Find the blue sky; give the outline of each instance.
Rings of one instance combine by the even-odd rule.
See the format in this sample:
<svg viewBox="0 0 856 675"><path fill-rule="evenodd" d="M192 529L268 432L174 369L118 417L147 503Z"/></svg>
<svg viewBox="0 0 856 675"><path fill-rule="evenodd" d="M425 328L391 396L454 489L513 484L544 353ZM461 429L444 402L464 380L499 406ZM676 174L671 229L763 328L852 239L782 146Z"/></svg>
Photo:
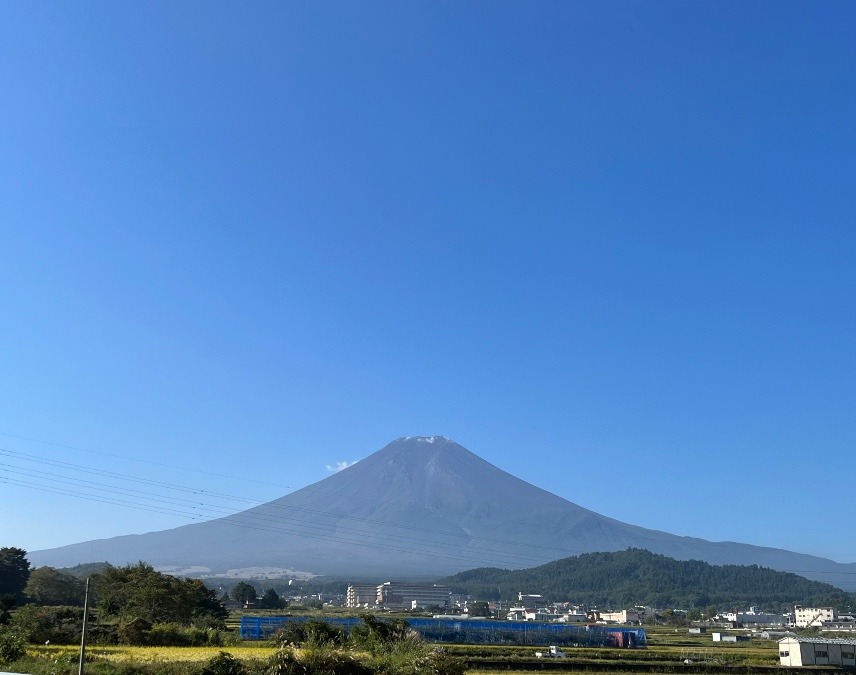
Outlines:
<svg viewBox="0 0 856 675"><path fill-rule="evenodd" d="M521 478L608 516L673 533L757 543L856 562L856 530L829 510L849 500L856 433L854 277L856 185L855 7L847 2L530 2L202 3L9 3L0 10L0 262L0 544L34 549L185 524L185 517L59 495L35 469L84 468L264 501L324 478L337 463L361 459L400 435L443 434Z"/></svg>

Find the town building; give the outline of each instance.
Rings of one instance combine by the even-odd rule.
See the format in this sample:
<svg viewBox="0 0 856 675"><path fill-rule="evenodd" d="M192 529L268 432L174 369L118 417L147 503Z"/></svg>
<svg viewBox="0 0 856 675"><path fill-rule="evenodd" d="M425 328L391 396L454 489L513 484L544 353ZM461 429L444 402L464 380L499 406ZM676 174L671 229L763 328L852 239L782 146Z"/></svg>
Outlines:
<svg viewBox="0 0 856 675"><path fill-rule="evenodd" d="M724 621L730 622L735 625L754 626L782 626L787 624L787 617L781 614L766 613L761 611L759 607L751 607L746 611L725 612L718 614L717 618Z"/></svg>
<svg viewBox="0 0 856 675"><path fill-rule="evenodd" d="M832 622L836 620L836 610L831 607L816 608L804 607L797 605L794 608L794 618L793 625L800 628L815 627L820 627L825 622Z"/></svg>
<svg viewBox="0 0 856 675"><path fill-rule="evenodd" d="M609 624L613 623L620 624L638 624L645 620L653 617L654 611L651 607L636 607L634 608L611 612L596 612L595 621Z"/></svg>
<svg viewBox="0 0 856 675"><path fill-rule="evenodd" d="M412 584L401 582L386 582L376 587L376 604L380 607L393 609L414 609L424 607L436 607L445 608L450 607L451 589L447 586Z"/></svg>
<svg viewBox="0 0 856 675"><path fill-rule="evenodd" d="M365 584L349 584L347 591L345 606L351 608L364 608L375 607L377 604L378 586Z"/></svg>

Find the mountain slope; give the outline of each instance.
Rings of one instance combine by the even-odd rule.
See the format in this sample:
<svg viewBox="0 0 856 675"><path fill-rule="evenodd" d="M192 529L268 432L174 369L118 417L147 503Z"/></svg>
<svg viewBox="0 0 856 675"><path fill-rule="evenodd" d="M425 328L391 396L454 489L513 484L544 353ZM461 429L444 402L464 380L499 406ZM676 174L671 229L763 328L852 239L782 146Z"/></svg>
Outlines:
<svg viewBox="0 0 856 675"><path fill-rule="evenodd" d="M756 566L731 565L715 566L698 560L680 561L639 549L630 549L621 552L590 553L555 561L535 568L518 570L483 568L466 571L441 580L456 592L484 599L515 600L520 589L539 594L552 601L571 601L589 605L623 607L639 604L661 607L723 607L761 605L783 610L792 609L793 605L850 607L855 597L830 585L793 574Z"/></svg>
<svg viewBox="0 0 856 675"><path fill-rule="evenodd" d="M824 559L770 548L676 536L623 523L586 509L510 475L444 437L406 437L397 440L345 470L281 498L225 518L142 535L129 535L29 553L30 562L39 565L67 566L95 560L121 564L142 559L161 567L203 566L215 571L255 566L271 566L339 576L436 577L479 566L523 568L586 552L642 548L683 560L696 559L718 564L757 564L780 570L806 570L805 575L842 586L856 587L856 564L845 565Z"/></svg>

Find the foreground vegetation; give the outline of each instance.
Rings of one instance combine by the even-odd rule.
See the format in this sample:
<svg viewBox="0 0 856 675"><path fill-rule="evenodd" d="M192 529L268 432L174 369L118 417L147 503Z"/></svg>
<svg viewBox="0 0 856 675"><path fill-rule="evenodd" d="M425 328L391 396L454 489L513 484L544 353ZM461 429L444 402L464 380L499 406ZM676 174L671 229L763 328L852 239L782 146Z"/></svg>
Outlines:
<svg viewBox="0 0 856 675"><path fill-rule="evenodd" d="M383 621L368 615L348 634L322 621L287 624L275 637L271 646L235 646L222 650L209 647L181 648L126 647L95 645L87 651L87 673L98 675L464 675L465 661L429 644L402 620ZM39 675L73 675L78 665L77 648L46 645L26 648L22 639L10 631L0 631L0 664L14 671Z"/></svg>
<svg viewBox="0 0 856 675"><path fill-rule="evenodd" d="M582 671L589 673L664 673L680 671L690 673L745 673L776 669L778 663L776 643L771 641L713 645L709 639L667 629L649 631L649 649L631 650L587 647L565 648L568 659L547 662L534 658L534 646L464 645L446 646L442 652L413 637L402 621L364 623L353 640L344 637L336 628L320 622L287 626L273 642L234 645L223 649L208 647L180 647L96 646L87 651L87 675L462 675L465 667L468 675L534 670L553 672ZM79 650L74 646L51 646L28 647L26 655L7 665L9 670L37 675L75 675Z"/></svg>

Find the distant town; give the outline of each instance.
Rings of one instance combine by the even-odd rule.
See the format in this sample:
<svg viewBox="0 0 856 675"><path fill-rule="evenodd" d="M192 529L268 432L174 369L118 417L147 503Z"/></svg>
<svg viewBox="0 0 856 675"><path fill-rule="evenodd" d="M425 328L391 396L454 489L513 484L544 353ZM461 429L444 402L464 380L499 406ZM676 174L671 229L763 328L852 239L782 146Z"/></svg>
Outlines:
<svg viewBox="0 0 856 675"><path fill-rule="evenodd" d="M326 603L332 605L341 604L348 608L415 611L432 609L445 610L453 613L448 615L463 619L491 617L514 621L548 622L614 625L640 625L661 620L666 612L670 617L691 612L679 609L664 610L647 606L636 606L619 609L601 609L565 602L550 602L540 594L519 593L517 603L475 600L455 594L448 586L387 581L377 585L369 584L349 584L346 595L329 598ZM793 611L781 614L762 611L758 606L732 611L720 612L693 623L705 623L696 630L702 631L708 628L745 629L817 628L822 632L856 632L856 613L842 613L833 607L805 607L795 604Z"/></svg>

